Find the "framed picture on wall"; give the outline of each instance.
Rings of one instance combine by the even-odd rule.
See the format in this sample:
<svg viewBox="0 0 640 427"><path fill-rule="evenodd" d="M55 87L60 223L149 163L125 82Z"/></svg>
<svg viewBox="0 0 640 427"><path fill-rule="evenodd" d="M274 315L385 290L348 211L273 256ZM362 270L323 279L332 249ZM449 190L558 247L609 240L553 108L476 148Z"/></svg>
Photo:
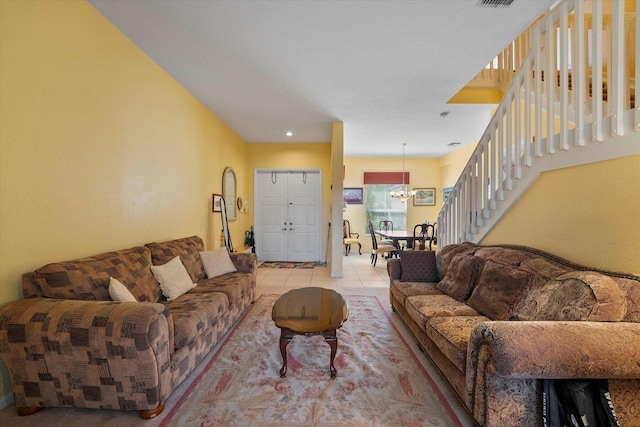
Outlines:
<svg viewBox="0 0 640 427"><path fill-rule="evenodd" d="M416 194L413 199L413 206L435 206L435 198L436 200L435 192L435 188L414 188Z"/></svg>
<svg viewBox="0 0 640 427"><path fill-rule="evenodd" d="M447 199L451 193L453 189L453 186L449 187L445 187L443 190L443 202L447 200Z"/></svg>
<svg viewBox="0 0 640 427"><path fill-rule="evenodd" d="M343 201L348 204L363 204L363 187L353 187L349 188L343 188Z"/></svg>
<svg viewBox="0 0 640 427"><path fill-rule="evenodd" d="M213 196L212 201L212 212L221 212L221 203L222 195L213 193L215 194L211 195Z"/></svg>

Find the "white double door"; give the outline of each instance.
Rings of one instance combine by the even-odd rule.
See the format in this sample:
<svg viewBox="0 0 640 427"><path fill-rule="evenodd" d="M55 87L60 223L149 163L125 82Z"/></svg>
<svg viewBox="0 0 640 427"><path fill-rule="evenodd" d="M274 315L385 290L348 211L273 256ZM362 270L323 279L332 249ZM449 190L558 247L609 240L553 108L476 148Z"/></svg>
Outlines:
<svg viewBox="0 0 640 427"><path fill-rule="evenodd" d="M321 260L322 238L322 175L320 170L256 170L254 174L254 182L255 196L254 200L255 212L254 224L256 253L260 261L285 261L300 262Z"/></svg>

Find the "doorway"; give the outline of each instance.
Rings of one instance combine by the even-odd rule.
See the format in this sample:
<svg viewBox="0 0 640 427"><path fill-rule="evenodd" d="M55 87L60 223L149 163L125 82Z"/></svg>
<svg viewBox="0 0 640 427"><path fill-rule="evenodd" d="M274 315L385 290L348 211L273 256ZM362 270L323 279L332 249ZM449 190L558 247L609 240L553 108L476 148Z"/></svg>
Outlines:
<svg viewBox="0 0 640 427"><path fill-rule="evenodd" d="M261 169L254 172L254 196L255 216L254 220L256 253L260 261L281 261L300 262L319 261L321 257L322 239L322 170L305 170Z"/></svg>

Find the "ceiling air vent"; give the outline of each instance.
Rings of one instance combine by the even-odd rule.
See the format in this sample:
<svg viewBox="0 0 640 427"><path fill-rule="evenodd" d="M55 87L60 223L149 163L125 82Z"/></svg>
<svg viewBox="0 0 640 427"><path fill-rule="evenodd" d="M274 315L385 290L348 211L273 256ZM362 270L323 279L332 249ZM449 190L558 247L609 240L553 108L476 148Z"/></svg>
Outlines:
<svg viewBox="0 0 640 427"><path fill-rule="evenodd" d="M501 7L508 7L512 5L512 3L516 0L479 0L477 5L480 7L492 7L496 8Z"/></svg>

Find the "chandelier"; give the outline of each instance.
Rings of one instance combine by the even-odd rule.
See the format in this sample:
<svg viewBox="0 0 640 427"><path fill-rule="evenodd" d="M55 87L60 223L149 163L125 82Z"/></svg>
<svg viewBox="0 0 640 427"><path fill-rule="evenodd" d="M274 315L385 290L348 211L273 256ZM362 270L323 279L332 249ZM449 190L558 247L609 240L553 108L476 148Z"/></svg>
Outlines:
<svg viewBox="0 0 640 427"><path fill-rule="evenodd" d="M395 198L404 203L416 194L415 190L408 191L407 185L405 183L405 172L404 168L405 154L405 149L406 143L402 143L403 149L402 175L402 189L399 191L394 191L390 192L391 197Z"/></svg>

